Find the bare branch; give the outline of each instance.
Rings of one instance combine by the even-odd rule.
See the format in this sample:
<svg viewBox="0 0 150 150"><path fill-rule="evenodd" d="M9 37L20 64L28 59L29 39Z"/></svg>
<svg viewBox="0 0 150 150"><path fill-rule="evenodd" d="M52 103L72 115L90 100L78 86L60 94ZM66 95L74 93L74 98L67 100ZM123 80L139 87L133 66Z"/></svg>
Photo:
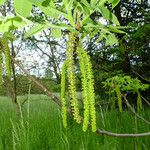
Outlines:
<svg viewBox="0 0 150 150"><path fill-rule="evenodd" d="M150 103L147 101L149 100L147 100L142 96L141 96L144 101L150 106Z"/></svg>
<svg viewBox="0 0 150 150"><path fill-rule="evenodd" d="M122 95L125 101L127 106L128 106L128 109L129 107L131 111L134 115L135 114L136 117L137 115L137 118L141 119L143 121L148 124L150 124L150 122L135 112L135 111L129 103L125 95Z"/></svg>
<svg viewBox="0 0 150 150"><path fill-rule="evenodd" d="M133 134L131 133L132 134L125 133L121 134L117 133L113 133L108 131L98 129L97 128L96 133L110 136L117 137L125 137L123 138L132 137L137 137L150 136L150 132L142 133Z"/></svg>
<svg viewBox="0 0 150 150"><path fill-rule="evenodd" d="M138 76L136 77L140 77L138 78L144 82L144 83L149 84L150 84L150 81L146 79L138 73L132 69L132 72L136 75Z"/></svg>

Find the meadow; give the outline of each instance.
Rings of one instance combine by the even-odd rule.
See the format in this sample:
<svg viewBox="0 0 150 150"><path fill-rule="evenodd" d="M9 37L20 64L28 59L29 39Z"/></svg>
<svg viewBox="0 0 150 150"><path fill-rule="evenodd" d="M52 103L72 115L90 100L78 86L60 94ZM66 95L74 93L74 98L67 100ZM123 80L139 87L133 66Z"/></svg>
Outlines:
<svg viewBox="0 0 150 150"><path fill-rule="evenodd" d="M28 106L26 102L22 108L22 112L21 116L17 116L14 110L14 106L13 105L10 98L6 97L0 97L0 150L150 150L150 137L126 138L111 137L104 135L99 135L95 133L92 133L90 128L87 132L82 132L82 127L73 121L73 119L68 119L68 126L65 130L63 127L61 117L61 112L57 105L53 102L45 95L31 95L29 104ZM121 113L116 110L109 110L98 105L97 108L97 124L98 128L104 129L110 131L118 133L135 133L146 132L150 131L150 125L146 124L133 115L132 116L131 112L126 110ZM150 110L146 109L139 113L144 117L148 119L150 118ZM21 104L25 98L25 96L19 96L18 99ZM29 107L29 111L27 108Z"/></svg>

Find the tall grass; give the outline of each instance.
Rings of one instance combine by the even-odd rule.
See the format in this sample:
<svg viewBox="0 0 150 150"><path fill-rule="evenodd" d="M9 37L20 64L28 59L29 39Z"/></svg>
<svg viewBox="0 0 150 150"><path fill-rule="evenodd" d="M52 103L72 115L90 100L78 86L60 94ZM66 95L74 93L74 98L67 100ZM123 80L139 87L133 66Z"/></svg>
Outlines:
<svg viewBox="0 0 150 150"><path fill-rule="evenodd" d="M27 116L28 106L27 102L22 109L23 121L23 126L21 126L21 121L20 117L16 116L14 110L13 106L10 99L5 97L0 97L0 150L14 150L14 146L16 150L149 150L150 146L150 137L130 138L120 138L110 137L103 135L98 135L95 133L93 133L89 130L84 133L81 126L77 124L71 119L68 120L68 128L64 129L62 125L61 114L59 108L47 97L43 95L35 95L30 97L30 106L29 119ZM99 128L104 129L115 132L122 132L120 133L130 132L134 133L139 132L143 132L150 131L150 126L137 119L134 115L127 111L120 113L117 111L110 111L102 108L98 108L97 116L98 124ZM150 110L147 109L140 113L146 118L149 118L150 114ZM18 97L21 103L25 97Z"/></svg>

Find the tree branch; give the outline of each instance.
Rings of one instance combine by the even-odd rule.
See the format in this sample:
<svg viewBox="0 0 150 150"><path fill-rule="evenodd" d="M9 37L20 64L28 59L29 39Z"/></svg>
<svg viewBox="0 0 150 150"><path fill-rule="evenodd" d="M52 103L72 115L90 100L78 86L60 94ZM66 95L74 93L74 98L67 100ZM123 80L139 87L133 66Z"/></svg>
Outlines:
<svg viewBox="0 0 150 150"><path fill-rule="evenodd" d="M150 106L150 103L147 101L149 100L147 100L142 96L141 96L144 101Z"/></svg>
<svg viewBox="0 0 150 150"><path fill-rule="evenodd" d="M135 111L129 103L125 95L122 95L125 101L127 106L128 106L128 109L129 107L131 111L134 115L135 113L135 116L143 121L148 124L150 124L150 122L135 112Z"/></svg>
<svg viewBox="0 0 150 150"><path fill-rule="evenodd" d="M54 102L58 104L58 106L62 107L61 106L61 103L58 97L53 94L53 93L49 91L47 87L46 87L41 83L34 78L34 77L30 75L28 71L25 69L24 68L22 64L21 64L13 58L12 57L12 61L26 74L28 78L32 80L35 84L41 88L41 90L45 92L47 96L49 96Z"/></svg>
<svg viewBox="0 0 150 150"><path fill-rule="evenodd" d="M41 88L41 90L45 92L47 96L49 96L61 109L61 103L58 97L53 94L52 92L48 91L48 89L33 77L29 74L27 70L25 69L24 68L19 62L12 58L12 61L26 74L28 78L32 80L35 84ZM150 136L150 132L142 133L133 134L131 133L132 134L124 133L115 133L104 130L98 129L97 128L96 133L100 135L105 135L115 137L126 137L124 138L131 137L137 137ZM69 114L71 114L71 112L72 111L68 110ZM88 126L91 127L91 125Z"/></svg>
<svg viewBox="0 0 150 150"><path fill-rule="evenodd" d="M132 72L142 81L144 82L142 83L149 84L150 84L150 81L146 79L138 73L132 69Z"/></svg>
<svg viewBox="0 0 150 150"><path fill-rule="evenodd" d="M134 134L130 133L132 134L125 133L121 134L117 133L113 133L108 131L98 129L97 128L96 133L105 135L109 136L118 137L125 137L123 138L132 137L137 137L150 136L150 132L142 133Z"/></svg>

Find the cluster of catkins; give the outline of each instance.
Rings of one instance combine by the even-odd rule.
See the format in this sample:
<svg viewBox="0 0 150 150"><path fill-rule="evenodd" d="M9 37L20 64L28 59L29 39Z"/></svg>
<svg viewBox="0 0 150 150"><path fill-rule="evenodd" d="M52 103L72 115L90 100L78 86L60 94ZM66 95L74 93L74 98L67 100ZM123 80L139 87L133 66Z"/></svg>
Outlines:
<svg viewBox="0 0 150 150"><path fill-rule="evenodd" d="M95 101L94 87L93 74L92 67L89 56L88 56L87 52L83 49L81 41L79 41L77 46L76 49L76 54L79 59L79 64L80 68L82 85L83 105L84 110L83 119L80 115L77 96L76 87L75 65L74 58L74 39L75 37L73 33L72 33L69 38L68 45L66 52L66 61L65 61L62 69L61 80L61 92L62 112L63 124L65 128L67 125L67 106L66 87L66 79L68 82L68 88L70 100L71 107L71 111L73 115L74 119L77 123L81 123L82 119L83 121L83 131L87 131L89 124L91 124L92 130L94 133L96 130L96 120Z"/></svg>

